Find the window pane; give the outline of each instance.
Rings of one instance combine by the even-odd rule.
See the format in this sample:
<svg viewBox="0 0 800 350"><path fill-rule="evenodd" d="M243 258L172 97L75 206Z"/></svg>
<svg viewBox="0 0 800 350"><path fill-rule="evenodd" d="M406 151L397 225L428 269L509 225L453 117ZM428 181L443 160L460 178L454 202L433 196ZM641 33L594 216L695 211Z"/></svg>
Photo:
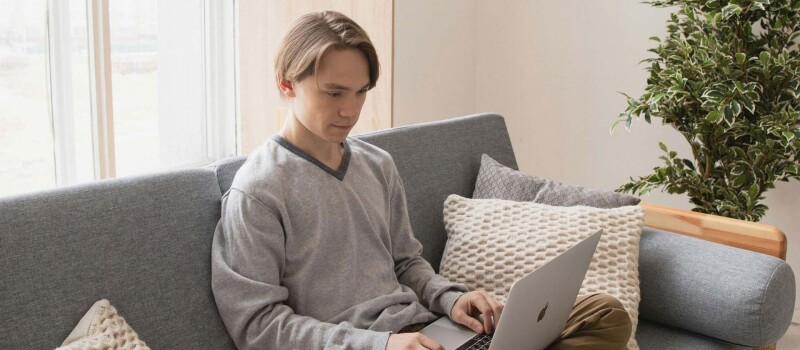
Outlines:
<svg viewBox="0 0 800 350"><path fill-rule="evenodd" d="M55 186L55 171L52 126L48 108L46 45L46 13L44 0L21 1L11 0L0 0L0 165L0 196L4 196L48 188Z"/></svg>
<svg viewBox="0 0 800 350"><path fill-rule="evenodd" d="M204 90L203 2L199 0L160 1L152 0L135 1L111 0L109 4L113 99L117 176L124 176L184 166L206 160L206 132Z"/></svg>
<svg viewBox="0 0 800 350"><path fill-rule="evenodd" d="M61 6L68 6L69 26L64 30L69 30L70 65L71 73L68 82L72 97L72 116L74 123L74 131L76 181L80 183L95 180L94 169L94 161L92 128L91 99L88 42L87 0L60 0Z"/></svg>

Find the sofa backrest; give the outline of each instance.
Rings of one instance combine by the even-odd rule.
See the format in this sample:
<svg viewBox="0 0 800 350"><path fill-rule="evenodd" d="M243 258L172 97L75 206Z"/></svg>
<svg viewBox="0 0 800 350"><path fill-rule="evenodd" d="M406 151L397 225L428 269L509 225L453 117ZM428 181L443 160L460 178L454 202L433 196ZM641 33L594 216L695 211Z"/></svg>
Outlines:
<svg viewBox="0 0 800 350"><path fill-rule="evenodd" d="M355 136L360 139L380 147L391 154L396 164L406 190L410 220L416 237L424 245L423 256L438 271L446 239L443 221L443 203L448 195L455 194L471 198L480 165L481 156L484 152L504 165L517 169L514 153L503 117L495 114L478 114L469 116L379 131ZM230 187L236 172L247 157L243 156L222 160L212 165L217 175L221 192L225 193Z"/></svg>
<svg viewBox="0 0 800 350"><path fill-rule="evenodd" d="M219 317L210 288L210 250L212 235L220 214L220 193L215 173L209 169L191 169L159 174L103 181L33 194L0 199L0 298L0 349L54 349L60 345L95 301L105 298L110 302L149 346L154 349L235 349Z"/></svg>
<svg viewBox="0 0 800 350"><path fill-rule="evenodd" d="M0 349L51 349L60 345L92 304L99 299L107 298L152 349L235 349L218 314L210 286L210 246L220 213L220 200L246 157L235 157L219 161L209 167L103 181L8 198L0 198L0 264L3 268L0 281ZM486 153L505 165L517 167L503 118L497 115L483 114L365 134L356 136L388 151L395 160L406 189L411 222L416 236L424 245L423 255L437 270L446 238L442 217L443 201L450 193L471 197L482 153Z"/></svg>

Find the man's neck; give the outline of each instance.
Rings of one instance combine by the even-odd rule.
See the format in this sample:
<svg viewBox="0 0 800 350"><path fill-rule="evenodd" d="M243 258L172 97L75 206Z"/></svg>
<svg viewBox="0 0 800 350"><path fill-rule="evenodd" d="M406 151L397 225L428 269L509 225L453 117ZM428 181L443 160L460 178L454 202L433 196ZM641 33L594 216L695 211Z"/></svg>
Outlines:
<svg viewBox="0 0 800 350"><path fill-rule="evenodd" d="M315 135L300 122L290 108L286 121L279 134L289 142L311 156L333 169L337 169L340 164L343 157L343 145L340 143L333 143L325 140Z"/></svg>

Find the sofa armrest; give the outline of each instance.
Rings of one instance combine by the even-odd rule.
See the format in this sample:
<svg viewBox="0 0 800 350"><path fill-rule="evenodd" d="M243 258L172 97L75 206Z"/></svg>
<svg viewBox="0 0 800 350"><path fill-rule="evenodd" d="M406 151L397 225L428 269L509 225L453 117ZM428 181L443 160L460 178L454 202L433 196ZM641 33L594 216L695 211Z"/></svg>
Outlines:
<svg viewBox="0 0 800 350"><path fill-rule="evenodd" d="M639 264L641 292L640 315L642 319L680 328L736 344L753 347L769 346L777 341L787 330L791 320L795 298L795 283L793 271L783 260L770 256L646 227L640 243L640 260Z"/></svg>
<svg viewBox="0 0 800 350"><path fill-rule="evenodd" d="M689 236L709 241L753 251L777 257L786 260L787 243L785 235L781 230L773 226L702 213L672 208L645 203L640 204L645 210L645 225L649 227Z"/></svg>

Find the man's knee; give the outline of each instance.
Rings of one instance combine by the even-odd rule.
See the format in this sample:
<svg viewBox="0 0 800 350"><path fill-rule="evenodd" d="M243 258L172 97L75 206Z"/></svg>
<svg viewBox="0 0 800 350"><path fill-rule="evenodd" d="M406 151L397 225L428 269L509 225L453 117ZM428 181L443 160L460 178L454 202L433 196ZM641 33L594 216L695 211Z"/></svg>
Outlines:
<svg viewBox="0 0 800 350"><path fill-rule="evenodd" d="M596 294L588 297L586 301L592 309L597 310L599 314L604 315L603 320L603 327L614 328L631 328L632 324L630 316L620 301L614 297L606 294Z"/></svg>
<svg viewBox="0 0 800 350"><path fill-rule="evenodd" d="M605 294L593 294L579 297L571 315L570 321L562 334L562 338L548 349L568 349L585 347L603 349L624 349L631 336L632 328L632 322L628 313L618 299Z"/></svg>
<svg viewBox="0 0 800 350"><path fill-rule="evenodd" d="M619 300L614 297L607 294L598 293L588 296L585 302L589 304L591 307L595 307L603 309L607 308L610 309L620 309L624 310L624 307Z"/></svg>

